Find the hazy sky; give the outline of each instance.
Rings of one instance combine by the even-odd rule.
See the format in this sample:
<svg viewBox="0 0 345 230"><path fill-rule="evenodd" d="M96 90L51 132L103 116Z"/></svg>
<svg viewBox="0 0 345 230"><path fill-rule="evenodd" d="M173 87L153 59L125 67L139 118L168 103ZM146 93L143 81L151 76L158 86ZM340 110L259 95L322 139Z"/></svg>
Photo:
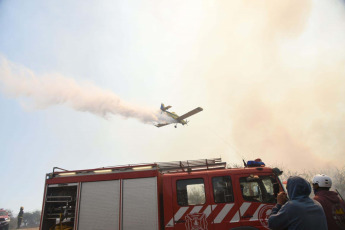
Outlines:
<svg viewBox="0 0 345 230"><path fill-rule="evenodd" d="M128 1L52 1L36 0L32 1L0 0L0 165L2 177L0 208L9 208L17 212L20 206L24 206L26 211L41 209L45 173L51 172L54 166L70 169L79 169L126 164L221 157L228 162L241 163L241 156L248 160L260 157L270 165L278 165L297 170L305 168L342 167L345 163L345 3L340 0L317 1L307 0L290 0L162 1ZM161 102L173 106L171 110L180 115L199 106L205 110L192 117L188 126L175 129L172 125L157 129L151 122L165 119L157 112Z"/></svg>

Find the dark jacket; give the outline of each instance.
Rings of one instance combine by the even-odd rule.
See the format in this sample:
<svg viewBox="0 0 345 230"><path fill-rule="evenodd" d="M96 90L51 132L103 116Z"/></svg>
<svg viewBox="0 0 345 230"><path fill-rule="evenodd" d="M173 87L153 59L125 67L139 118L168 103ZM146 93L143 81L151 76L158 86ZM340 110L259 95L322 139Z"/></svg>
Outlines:
<svg viewBox="0 0 345 230"><path fill-rule="evenodd" d="M23 218L23 215L24 213L22 209L20 209L20 211L18 215L18 218Z"/></svg>
<svg viewBox="0 0 345 230"><path fill-rule="evenodd" d="M345 228L345 205L344 201L341 200L336 192L332 191L322 190L317 190L319 191L315 191L315 195L314 200L318 201L322 206L324 210L326 216L328 227L328 229L333 230L344 230Z"/></svg>
<svg viewBox="0 0 345 230"><path fill-rule="evenodd" d="M309 198L311 191L311 187L309 183L304 179L300 177L295 176L288 179L287 184L288 195L290 200L282 206L278 204L272 210L271 215L268 220L269 228L272 229L307 230L327 230L327 224L325 215L321 205L317 202Z"/></svg>

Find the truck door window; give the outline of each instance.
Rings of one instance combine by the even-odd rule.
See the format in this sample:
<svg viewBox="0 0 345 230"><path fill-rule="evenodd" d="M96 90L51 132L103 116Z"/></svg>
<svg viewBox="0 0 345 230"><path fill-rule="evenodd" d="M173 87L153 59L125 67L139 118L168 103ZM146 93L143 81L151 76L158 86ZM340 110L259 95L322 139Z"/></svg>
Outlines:
<svg viewBox="0 0 345 230"><path fill-rule="evenodd" d="M218 177L213 177L212 179L213 191L214 199L215 203L227 203L234 202L234 200L232 186L231 180L230 176L222 176Z"/></svg>
<svg viewBox="0 0 345 230"><path fill-rule="evenodd" d="M243 199L247 201L256 202L271 203L275 203L275 198L274 193L273 184L276 183L276 179L274 177L268 176L255 176L253 177L244 177L240 178L240 185L242 193Z"/></svg>
<svg viewBox="0 0 345 230"><path fill-rule="evenodd" d="M204 204L206 199L205 192L204 184L204 180L200 178L196 179L177 180L177 201L180 206L195 205L197 205Z"/></svg>

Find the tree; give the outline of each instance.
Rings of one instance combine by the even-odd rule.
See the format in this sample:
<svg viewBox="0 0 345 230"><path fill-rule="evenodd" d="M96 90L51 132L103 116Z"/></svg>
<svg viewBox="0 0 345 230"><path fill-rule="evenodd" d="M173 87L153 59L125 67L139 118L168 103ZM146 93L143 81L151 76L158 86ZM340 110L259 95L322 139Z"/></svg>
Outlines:
<svg viewBox="0 0 345 230"><path fill-rule="evenodd" d="M38 210L31 212L24 212L22 224L26 223L26 226L29 227L38 227L40 223L41 212ZM8 212L11 219L9 228L12 229L16 229L17 227L17 217L14 217L13 215L13 211L9 209L5 210Z"/></svg>
<svg viewBox="0 0 345 230"><path fill-rule="evenodd" d="M41 212L37 210L36 211L30 212L25 212L23 218L23 223L26 224L27 227L35 227L39 226L40 222L41 214Z"/></svg>

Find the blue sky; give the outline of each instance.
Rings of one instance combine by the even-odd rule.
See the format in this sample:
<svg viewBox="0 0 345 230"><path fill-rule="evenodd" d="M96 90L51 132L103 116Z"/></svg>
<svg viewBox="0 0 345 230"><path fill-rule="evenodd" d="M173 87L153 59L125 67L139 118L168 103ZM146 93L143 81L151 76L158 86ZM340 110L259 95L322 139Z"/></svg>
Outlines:
<svg viewBox="0 0 345 230"><path fill-rule="evenodd" d="M344 153L344 137L343 131L345 107L344 60L345 37L344 26L345 8L342 1L332 0L325 3L319 3L308 0L277 3L269 2L265 6L256 2L230 1L221 2L205 1L144 1L17 1L1 0L0 5L0 55L18 67L28 69L41 79L56 73L68 79L73 79L79 84L87 83L116 94L124 101L152 109L158 109L161 102L173 105L172 111L182 114L198 106L204 107L204 111L190 118L189 126L175 129L171 126L159 129L132 118L110 115L106 119L88 112L76 111L67 104L57 104L38 110L32 97L17 96L6 92L6 85L2 86L0 93L0 141L1 167L5 189L0 199L0 207L9 208L15 211L22 205L27 210L41 209L45 173L50 172L54 166L70 169L94 168L103 166L161 161L209 158L222 156L227 161L240 163L242 156L248 159L260 156L271 165L277 164L301 170L305 162L312 161L317 168L324 163L335 164ZM302 156L299 164L290 159L294 156Z"/></svg>

